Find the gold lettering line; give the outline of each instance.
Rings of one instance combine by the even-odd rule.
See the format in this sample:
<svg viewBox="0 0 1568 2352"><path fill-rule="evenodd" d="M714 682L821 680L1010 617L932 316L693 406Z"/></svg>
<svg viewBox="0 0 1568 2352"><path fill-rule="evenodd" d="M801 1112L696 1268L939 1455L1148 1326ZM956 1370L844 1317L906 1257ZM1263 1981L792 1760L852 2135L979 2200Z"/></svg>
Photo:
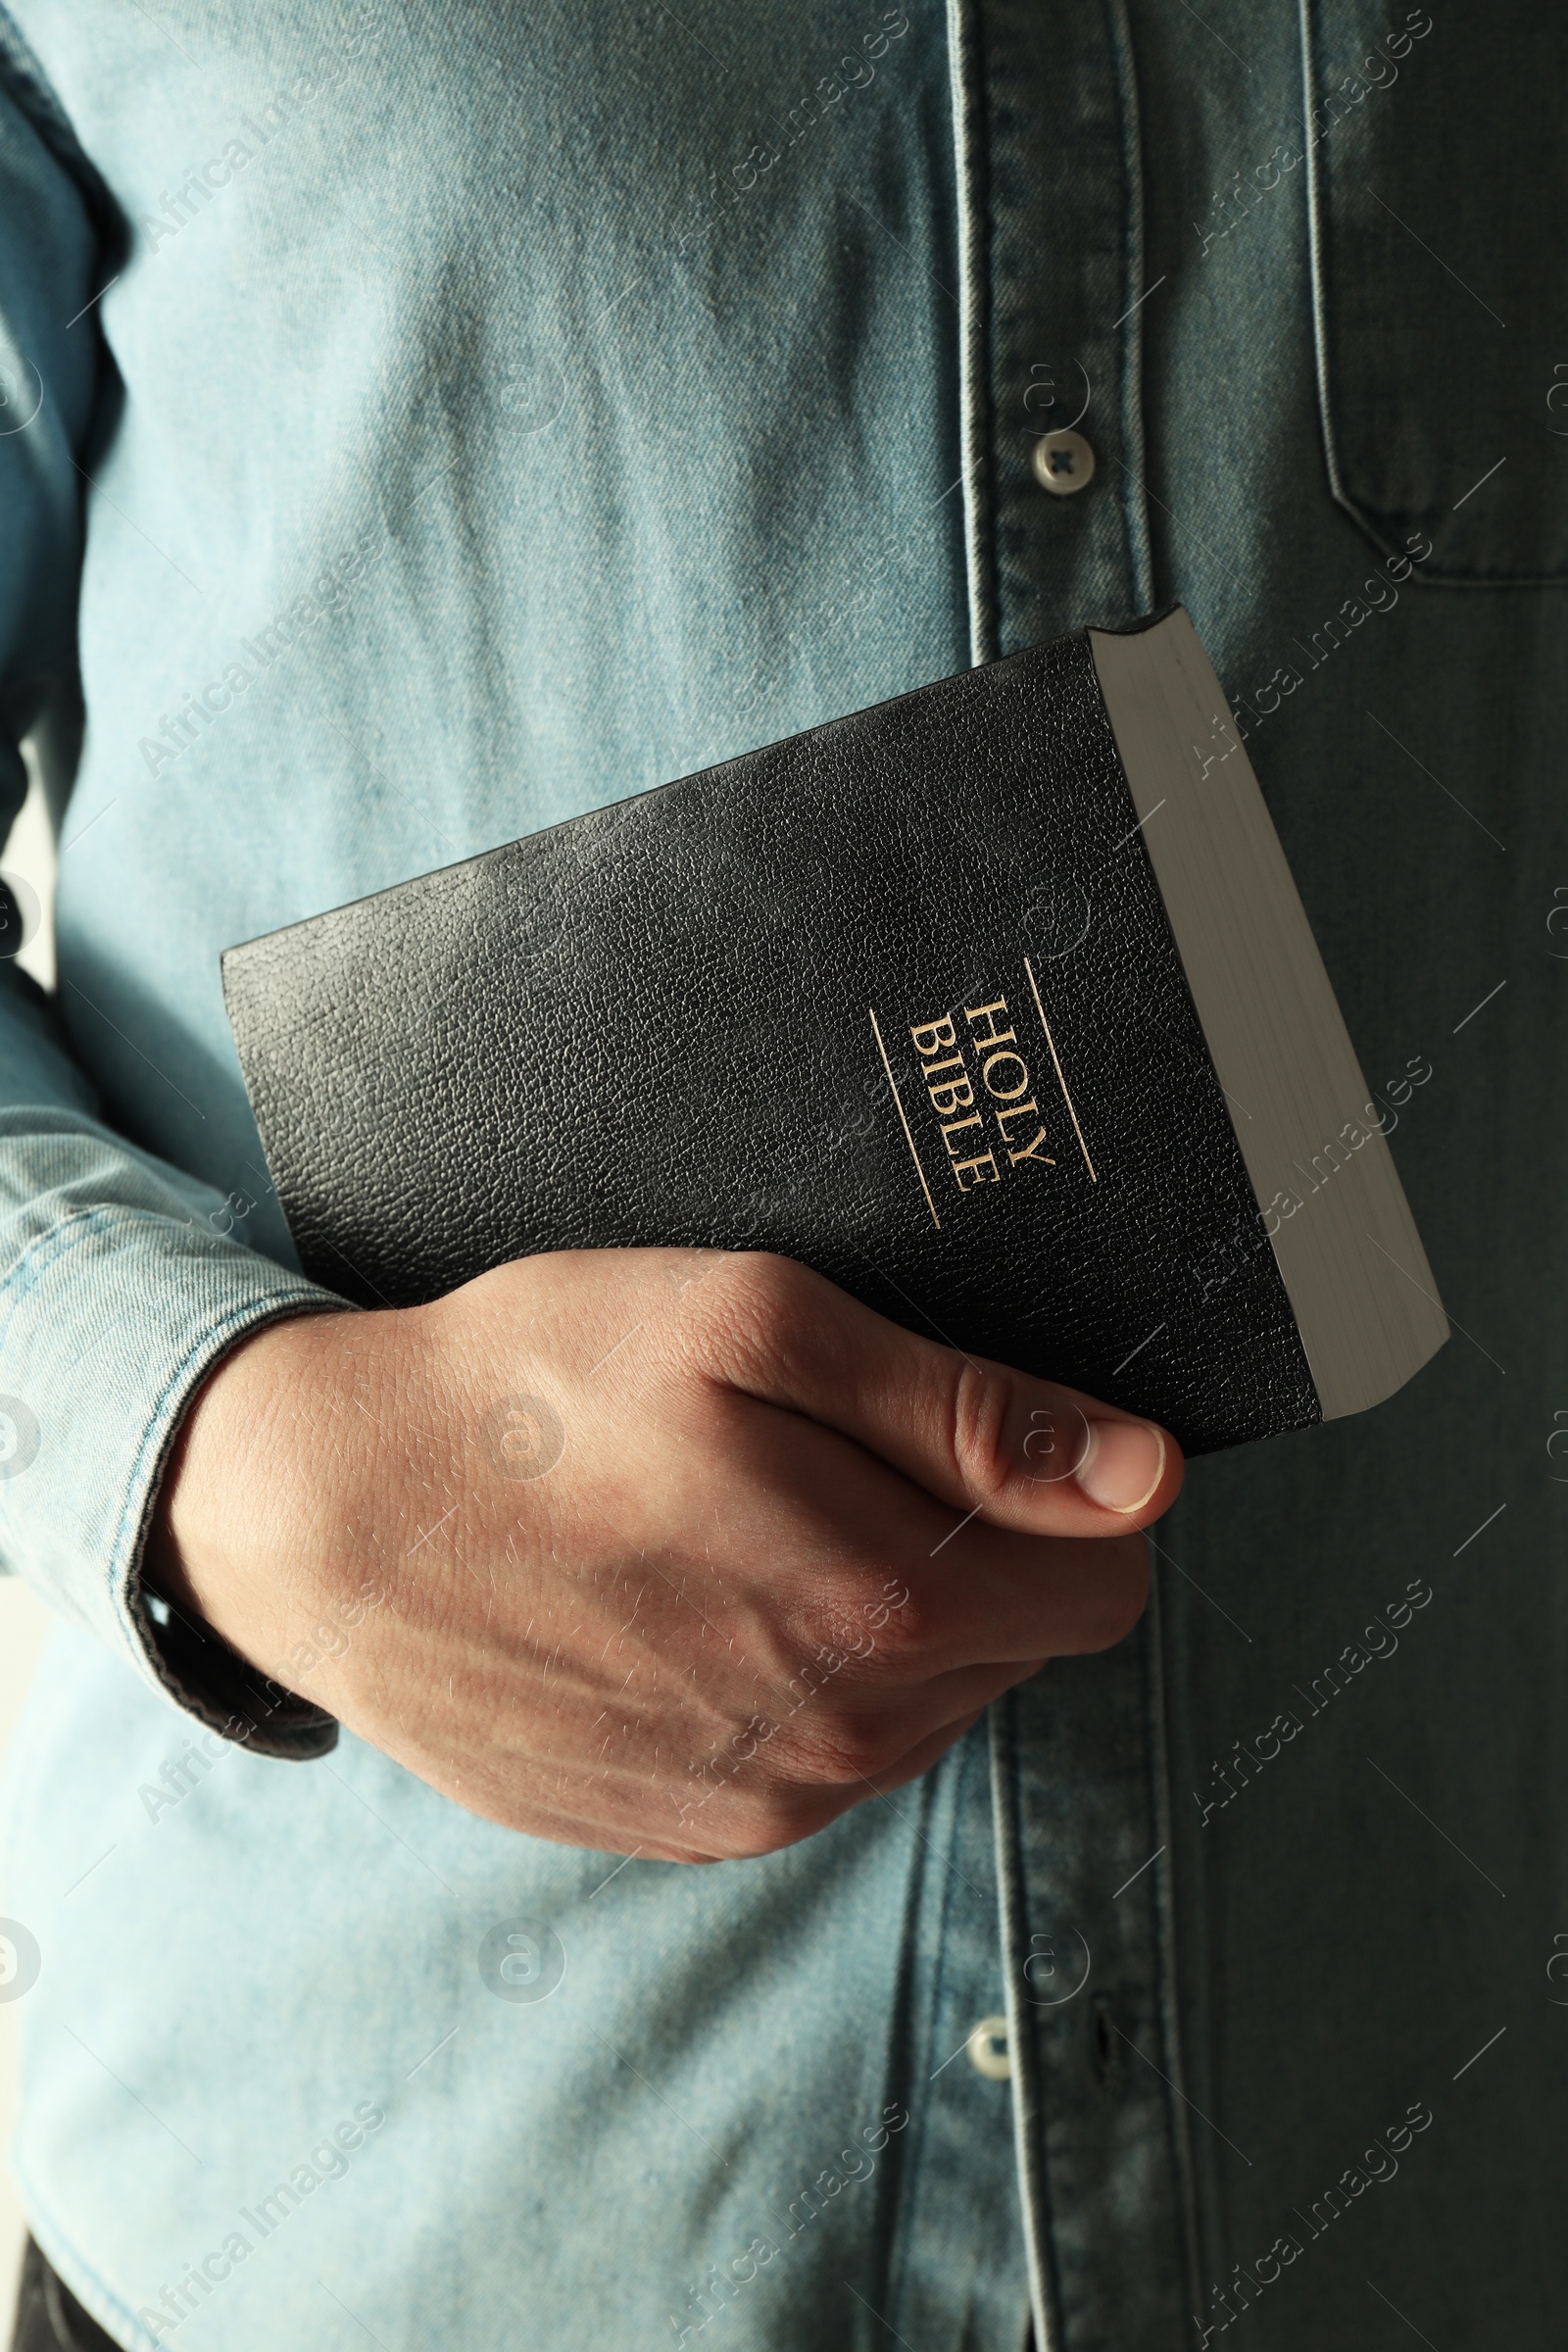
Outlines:
<svg viewBox="0 0 1568 2352"><path fill-rule="evenodd" d="M934 1224L940 1229L941 1221L929 1189L899 1092L874 1009L868 1006L871 1023L896 1106Z"/></svg>
<svg viewBox="0 0 1568 2352"><path fill-rule="evenodd" d="M1098 1183L1098 1178L1083 1136L1077 1113L1065 1081L1046 1015L1029 956L1024 957L1025 966L1056 1075L1091 1180Z"/></svg>

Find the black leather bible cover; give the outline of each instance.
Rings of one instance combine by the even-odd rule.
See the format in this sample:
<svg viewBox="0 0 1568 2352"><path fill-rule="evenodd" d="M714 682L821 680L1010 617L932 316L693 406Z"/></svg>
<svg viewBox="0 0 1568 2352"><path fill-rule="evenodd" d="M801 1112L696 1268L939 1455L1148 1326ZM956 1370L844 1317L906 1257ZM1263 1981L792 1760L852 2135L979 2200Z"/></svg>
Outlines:
<svg viewBox="0 0 1568 2352"><path fill-rule="evenodd" d="M1085 632L944 681L226 952L221 968L228 1011L270 1173L308 1274L364 1305L423 1302L510 1257L560 1248L684 1244L770 1250L804 1260L897 1322L1156 1416L1194 1452L1318 1421L1320 1404L1142 841ZM1200 1272L1215 1234L1257 1234L1218 1289Z"/></svg>

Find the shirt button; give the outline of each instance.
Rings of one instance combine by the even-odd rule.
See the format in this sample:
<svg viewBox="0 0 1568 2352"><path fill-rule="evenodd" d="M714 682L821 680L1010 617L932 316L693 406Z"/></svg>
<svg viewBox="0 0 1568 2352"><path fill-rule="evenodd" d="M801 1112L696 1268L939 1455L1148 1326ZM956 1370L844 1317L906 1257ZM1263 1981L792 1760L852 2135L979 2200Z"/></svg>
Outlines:
<svg viewBox="0 0 1568 2352"><path fill-rule="evenodd" d="M1095 453L1091 444L1075 430L1060 430L1044 435L1036 442L1032 461L1035 476L1043 488L1058 496L1070 495L1086 487L1093 477L1096 466Z"/></svg>
<svg viewBox="0 0 1568 2352"><path fill-rule="evenodd" d="M1003 2015L991 2015L979 2021L972 2031L966 2045L968 2055L977 2072L989 2080L1002 2081L1011 2078L1012 2066L1007 2037L1007 2019Z"/></svg>

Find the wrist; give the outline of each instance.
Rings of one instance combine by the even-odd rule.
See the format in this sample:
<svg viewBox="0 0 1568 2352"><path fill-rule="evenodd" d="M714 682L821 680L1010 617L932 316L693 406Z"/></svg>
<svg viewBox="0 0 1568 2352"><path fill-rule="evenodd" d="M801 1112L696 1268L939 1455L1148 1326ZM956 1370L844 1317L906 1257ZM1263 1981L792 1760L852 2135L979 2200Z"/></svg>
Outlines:
<svg viewBox="0 0 1568 2352"><path fill-rule="evenodd" d="M260 1568L280 1556L274 1524L288 1489L287 1459L300 1451L297 1439L279 1446L279 1408L285 1399L300 1401L325 1334L318 1328L354 1319L330 1312L279 1317L247 1333L212 1366L192 1394L171 1450L148 1526L141 1563L142 1583L189 1618L204 1621L257 1665L253 1600Z"/></svg>

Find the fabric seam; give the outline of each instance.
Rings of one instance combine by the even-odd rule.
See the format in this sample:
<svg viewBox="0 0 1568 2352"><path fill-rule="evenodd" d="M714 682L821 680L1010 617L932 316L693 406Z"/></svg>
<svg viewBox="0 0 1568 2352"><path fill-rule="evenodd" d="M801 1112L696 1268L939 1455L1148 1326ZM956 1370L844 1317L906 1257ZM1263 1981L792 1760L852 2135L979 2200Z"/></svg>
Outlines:
<svg viewBox="0 0 1568 2352"><path fill-rule="evenodd" d="M980 152L981 132L977 55L978 37L974 0L948 0L949 54L958 223L960 475L968 602L971 663L977 666L998 657L997 619L989 592L984 530L987 464L982 430L984 400L983 387L982 286L984 274Z"/></svg>
<svg viewBox="0 0 1568 2352"><path fill-rule="evenodd" d="M1051 2208L1044 2154L1044 2107L1033 2037L1024 2035L1019 1989L1024 1965L1022 1874L1017 1818L1017 1773L1012 1695L1006 1694L992 1703L989 1718L997 1878L1008 2045L1013 2058L1012 2104L1019 2195L1024 2227L1037 2352L1059 2352L1063 2341L1054 2267L1050 2259Z"/></svg>
<svg viewBox="0 0 1568 2352"><path fill-rule="evenodd" d="M952 1796L947 1799L950 1811L945 1839L944 1877L937 1936L937 1958L930 1988L927 2013L921 2024L928 2052L932 2045L932 2032L940 2007L949 1963L947 1926L954 1899L954 1851L963 1817L963 1793L970 1763L966 1741L959 1753ZM929 2101L921 2105L919 2125L905 2152L906 2179L912 2183L919 2175L919 2152L924 2146L928 2129ZM918 1834L928 1856L933 1850L929 1833L936 1797L933 1774L922 1776L926 1828ZM901 2263L896 2292L891 2299L892 2308L901 2312L907 2279L907 2263Z"/></svg>
<svg viewBox="0 0 1568 2352"><path fill-rule="evenodd" d="M1122 502L1123 526L1138 611L1151 612L1155 604L1152 544L1148 513L1147 463L1143 418L1143 315L1145 265L1145 211L1141 121L1134 50L1126 0L1106 0L1122 124L1122 146L1127 198L1124 301L1129 305L1123 350L1121 416L1128 482Z"/></svg>
<svg viewBox="0 0 1568 2352"><path fill-rule="evenodd" d="M1154 1868L1158 1988L1163 2037L1175 2099L1166 2101L1179 2189L1183 2246L1194 2306L1201 2299L1201 2257L1200 2216L1179 2009L1177 1919L1172 1836L1174 1820L1170 1765L1164 1612L1158 1562L1151 1562L1146 1687L1146 1742L1152 1809L1162 1853Z"/></svg>

